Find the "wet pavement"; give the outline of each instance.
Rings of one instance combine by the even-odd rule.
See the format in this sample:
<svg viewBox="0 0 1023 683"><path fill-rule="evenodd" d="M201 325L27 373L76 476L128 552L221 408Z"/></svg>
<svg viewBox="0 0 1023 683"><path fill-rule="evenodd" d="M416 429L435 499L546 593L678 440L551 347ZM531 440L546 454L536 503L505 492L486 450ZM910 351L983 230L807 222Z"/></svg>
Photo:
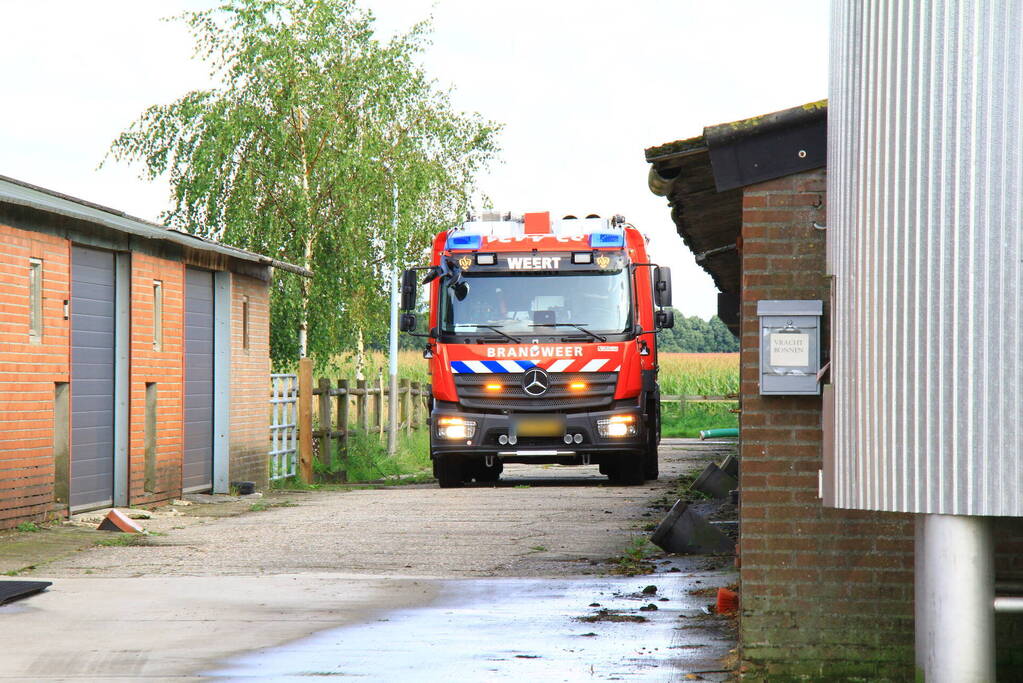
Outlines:
<svg viewBox="0 0 1023 683"><path fill-rule="evenodd" d="M672 681L691 673L708 682L729 680L722 663L735 643L730 619L707 612L711 599L690 595L691 590L724 587L734 576L729 572L688 571L695 563L678 559L669 563L683 572L631 577L467 580L438 583L436 599L428 606L392 611L366 623L326 630L288 644L233 658L203 674L233 680L268 677L278 680L306 680L311 676L334 676L386 681L576 681L581 680Z"/></svg>
<svg viewBox="0 0 1023 683"><path fill-rule="evenodd" d="M612 576L613 559L645 537L673 501L677 477L721 458L730 446L668 439L662 445L662 479L640 487L612 487L594 469L510 465L501 484L444 491L431 484L354 491L276 492L257 508L247 501L161 508L141 524L153 533L138 544L83 548L70 529L8 535L6 562L21 577L54 581L49 591L0 609L0 626L5 634L0 680L25 680L306 679L312 675L384 680L685 680L727 680L722 660L734 646L731 620L704 611L714 600L714 588L736 581L731 558L655 558L656 574L631 577ZM26 552L39 541L65 539L49 555ZM658 586L654 596L639 593L648 585ZM103 532L76 528L92 538Z"/></svg>

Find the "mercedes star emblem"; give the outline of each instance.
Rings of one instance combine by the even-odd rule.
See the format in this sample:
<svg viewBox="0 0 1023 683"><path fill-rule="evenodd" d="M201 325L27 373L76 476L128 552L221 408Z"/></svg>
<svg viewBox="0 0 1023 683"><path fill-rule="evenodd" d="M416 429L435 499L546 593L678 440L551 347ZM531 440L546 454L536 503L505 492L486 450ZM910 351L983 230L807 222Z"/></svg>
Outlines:
<svg viewBox="0 0 1023 683"><path fill-rule="evenodd" d="M550 381L547 373L542 368L532 368L525 373L522 380L522 386L525 392L533 396L538 396L544 394L549 389Z"/></svg>

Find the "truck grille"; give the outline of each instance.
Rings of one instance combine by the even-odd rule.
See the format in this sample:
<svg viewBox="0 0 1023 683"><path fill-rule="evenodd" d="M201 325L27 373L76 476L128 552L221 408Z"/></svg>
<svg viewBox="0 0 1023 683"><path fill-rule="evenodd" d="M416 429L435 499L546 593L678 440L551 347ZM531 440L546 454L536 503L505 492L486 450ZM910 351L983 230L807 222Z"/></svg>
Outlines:
<svg viewBox="0 0 1023 683"><path fill-rule="evenodd" d="M598 409L612 406L617 382L617 372L597 372L593 373L549 373L551 384L547 392L538 397L527 394L522 387L523 373L455 374L454 379L460 402L464 408L492 412L506 411L517 412L566 412ZM585 389L575 390L568 388L572 382L583 382L587 385ZM501 391L490 391L484 388L488 384L501 384Z"/></svg>

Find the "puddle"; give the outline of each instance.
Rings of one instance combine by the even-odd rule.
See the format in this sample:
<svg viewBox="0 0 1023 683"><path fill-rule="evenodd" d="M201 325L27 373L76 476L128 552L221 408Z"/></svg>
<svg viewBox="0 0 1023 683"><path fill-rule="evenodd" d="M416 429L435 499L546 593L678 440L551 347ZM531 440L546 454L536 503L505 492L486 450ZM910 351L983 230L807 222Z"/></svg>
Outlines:
<svg viewBox="0 0 1023 683"><path fill-rule="evenodd" d="M728 676L714 672L735 642L725 618L705 614L708 599L687 594L694 586L724 585L735 579L733 574L700 572L605 578L456 580L440 582L439 598L428 607L388 612L372 622L326 630L292 643L232 658L203 675L235 680L270 678L277 680L307 680L311 677L340 677L379 680L449 681L456 680L519 681L631 680L668 681L693 671L709 681L724 681ZM640 611L652 598L642 591L652 583L658 586L658 610ZM602 613L645 618L644 622L596 619L588 622L581 620Z"/></svg>

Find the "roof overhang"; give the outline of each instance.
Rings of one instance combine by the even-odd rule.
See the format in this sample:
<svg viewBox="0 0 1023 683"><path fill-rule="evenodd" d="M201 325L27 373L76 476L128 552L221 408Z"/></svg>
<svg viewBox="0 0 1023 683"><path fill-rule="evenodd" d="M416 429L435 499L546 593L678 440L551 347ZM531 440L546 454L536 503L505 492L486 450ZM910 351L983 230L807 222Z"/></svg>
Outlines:
<svg viewBox="0 0 1023 683"><path fill-rule="evenodd" d="M313 277L308 269L252 252L219 243L130 216L122 212L0 175L0 204L22 207L78 220L124 234L148 240L171 243L191 252L205 253L283 270L307 277Z"/></svg>
<svg viewBox="0 0 1023 683"><path fill-rule="evenodd" d="M826 165L827 104L825 100L749 119L707 127L702 135L646 149L646 159L651 165L648 175L648 186L653 193L667 198L678 233L696 258L697 263L708 272L719 290L718 315L733 331L737 331L741 267L742 187Z"/></svg>

